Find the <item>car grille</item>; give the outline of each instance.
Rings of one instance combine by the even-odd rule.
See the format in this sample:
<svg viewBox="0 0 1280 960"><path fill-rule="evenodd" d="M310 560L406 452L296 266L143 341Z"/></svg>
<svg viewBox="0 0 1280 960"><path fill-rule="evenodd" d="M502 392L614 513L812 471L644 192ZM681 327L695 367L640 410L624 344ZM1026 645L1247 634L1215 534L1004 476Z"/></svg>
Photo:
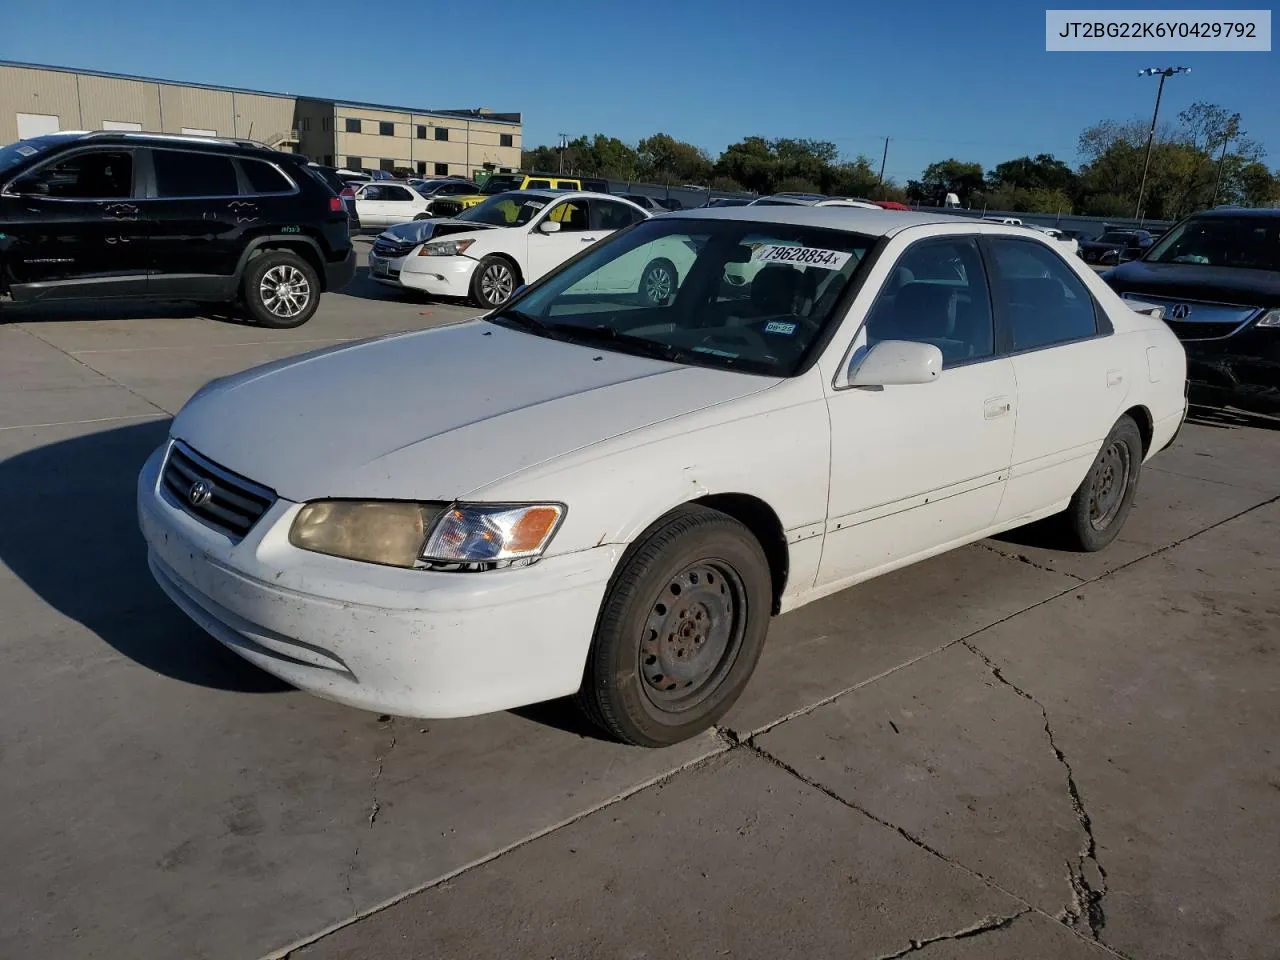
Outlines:
<svg viewBox="0 0 1280 960"><path fill-rule="evenodd" d="M205 524L225 534L236 543L244 537L276 499L275 493L211 462L180 441L173 441L162 472L162 487L174 504Z"/></svg>
<svg viewBox="0 0 1280 960"><path fill-rule="evenodd" d="M1179 339L1185 341L1197 341L1223 339L1231 336L1249 324L1259 314L1259 307L1206 302L1151 296L1135 292L1129 298L1163 307L1165 321Z"/></svg>
<svg viewBox="0 0 1280 960"><path fill-rule="evenodd" d="M399 242L379 237L375 241L372 248L373 253L379 257L396 258L407 256L418 244L413 242Z"/></svg>
<svg viewBox="0 0 1280 960"><path fill-rule="evenodd" d="M463 206L460 201L443 199L432 202L430 209L431 216L442 217L453 217L462 212Z"/></svg>

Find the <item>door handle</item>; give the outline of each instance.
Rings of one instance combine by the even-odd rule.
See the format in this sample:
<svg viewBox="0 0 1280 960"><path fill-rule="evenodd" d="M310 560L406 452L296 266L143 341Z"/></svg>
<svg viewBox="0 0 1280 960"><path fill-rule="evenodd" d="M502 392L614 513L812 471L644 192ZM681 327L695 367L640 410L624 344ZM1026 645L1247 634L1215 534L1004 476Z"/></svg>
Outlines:
<svg viewBox="0 0 1280 960"><path fill-rule="evenodd" d="M1006 395L987 399L984 404L984 418L988 420L997 419L1006 415L1012 411L1012 404L1010 400Z"/></svg>
<svg viewBox="0 0 1280 960"><path fill-rule="evenodd" d="M580 242L587 243L594 242L598 238L592 237L583 237Z"/></svg>
<svg viewBox="0 0 1280 960"><path fill-rule="evenodd" d="M1112 369L1107 371L1107 387L1114 387L1123 384L1123 372L1119 369Z"/></svg>

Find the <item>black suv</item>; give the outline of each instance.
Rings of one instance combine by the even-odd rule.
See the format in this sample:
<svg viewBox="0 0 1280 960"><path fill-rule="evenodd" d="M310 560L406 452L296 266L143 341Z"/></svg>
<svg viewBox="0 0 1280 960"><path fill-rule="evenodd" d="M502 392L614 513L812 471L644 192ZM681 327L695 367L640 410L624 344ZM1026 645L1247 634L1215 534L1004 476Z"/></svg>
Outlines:
<svg viewBox="0 0 1280 960"><path fill-rule="evenodd" d="M1163 306L1165 320L1186 348L1191 396L1204 402L1225 402L1266 414L1280 414L1280 209L1224 209L1198 213L1172 227L1141 259L1119 265L1102 276L1122 297Z"/></svg>
<svg viewBox="0 0 1280 960"><path fill-rule="evenodd" d="M104 297L227 302L241 301L254 320L268 327L297 327L315 313L321 292L344 286L354 275L355 260L344 203L303 158L244 141L163 135L103 132L49 134L0 148L0 297L22 302Z"/></svg>

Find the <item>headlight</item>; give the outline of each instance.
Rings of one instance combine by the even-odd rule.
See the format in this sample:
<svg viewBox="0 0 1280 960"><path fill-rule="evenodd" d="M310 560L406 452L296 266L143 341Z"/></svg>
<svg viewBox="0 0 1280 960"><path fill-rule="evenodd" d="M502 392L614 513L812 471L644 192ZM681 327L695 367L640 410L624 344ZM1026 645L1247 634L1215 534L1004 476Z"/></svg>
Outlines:
<svg viewBox="0 0 1280 960"><path fill-rule="evenodd" d="M440 563L486 563L536 558L542 553L558 528L565 514L565 507L560 504L532 504L528 505L454 505L439 518L422 553L423 559Z"/></svg>
<svg viewBox="0 0 1280 960"><path fill-rule="evenodd" d="M402 502L339 501L308 502L299 512L292 525L289 535L290 543L302 549L348 559L411 568L417 563L431 523L443 510L445 506Z"/></svg>
<svg viewBox="0 0 1280 960"><path fill-rule="evenodd" d="M1269 327L1271 328L1280 327L1280 308L1270 310L1266 313L1257 321L1256 326L1261 327Z"/></svg>
<svg viewBox="0 0 1280 960"><path fill-rule="evenodd" d="M493 566L536 559L545 549L565 516L566 508L560 504L451 505L387 501L356 501L334 500L308 503L298 513L290 529L289 542L298 548L348 559L406 568L432 563Z"/></svg>
<svg viewBox="0 0 1280 960"><path fill-rule="evenodd" d="M462 254L474 244L474 238L455 241L450 240L425 243L419 250L418 256L456 256Z"/></svg>

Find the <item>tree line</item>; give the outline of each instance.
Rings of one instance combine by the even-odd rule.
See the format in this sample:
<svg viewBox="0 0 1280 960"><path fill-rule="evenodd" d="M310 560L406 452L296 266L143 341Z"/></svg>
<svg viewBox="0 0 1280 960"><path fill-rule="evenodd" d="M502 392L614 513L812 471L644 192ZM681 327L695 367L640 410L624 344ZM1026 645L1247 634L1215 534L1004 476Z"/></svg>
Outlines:
<svg viewBox="0 0 1280 960"><path fill-rule="evenodd" d="M795 191L939 205L953 192L967 208L1122 217L1135 215L1147 148L1148 122L1138 119L1129 121L1104 120L1085 129L1079 137L1080 164L1076 168L1049 154L1013 158L985 171L980 163L950 158L929 164L919 178L900 185L890 178L881 180L874 160L863 155L843 159L832 141L751 136L731 145L714 158L702 148L659 132L633 145L603 134L576 137L562 146L540 146L522 152L524 168L675 185L693 184L727 192L747 191L760 194ZM1218 203L1258 206L1280 205L1280 171L1267 168L1264 149L1242 129L1240 116L1219 105L1199 101L1156 129L1142 201L1142 216L1152 219L1174 219Z"/></svg>

